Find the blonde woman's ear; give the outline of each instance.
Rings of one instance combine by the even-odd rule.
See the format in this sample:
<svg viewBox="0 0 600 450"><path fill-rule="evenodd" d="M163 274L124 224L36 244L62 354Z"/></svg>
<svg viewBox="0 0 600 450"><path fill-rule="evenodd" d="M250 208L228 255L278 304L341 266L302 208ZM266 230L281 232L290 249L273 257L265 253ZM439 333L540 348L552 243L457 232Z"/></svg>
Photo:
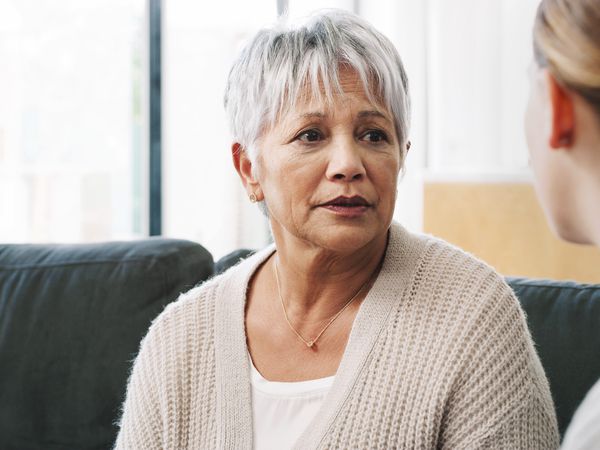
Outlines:
<svg viewBox="0 0 600 450"><path fill-rule="evenodd" d="M548 72L546 78L551 118L549 144L550 148L555 149L562 149L572 147L575 135L575 122L574 93L569 90L562 85Z"/></svg>

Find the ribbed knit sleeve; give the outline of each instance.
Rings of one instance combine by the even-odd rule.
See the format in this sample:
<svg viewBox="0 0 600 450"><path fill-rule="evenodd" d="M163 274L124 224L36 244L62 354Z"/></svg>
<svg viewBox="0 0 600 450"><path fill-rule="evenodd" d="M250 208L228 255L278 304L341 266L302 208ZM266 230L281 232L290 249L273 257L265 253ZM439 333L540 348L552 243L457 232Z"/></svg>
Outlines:
<svg viewBox="0 0 600 450"><path fill-rule="evenodd" d="M179 300L169 305L161 315L154 321L142 343L130 377L115 450L147 450L193 448L199 443L213 449L216 442L216 426L214 421L215 397L215 370L213 336L214 302L209 301L214 290L210 284L204 287L195 289L181 296Z"/></svg>
<svg viewBox="0 0 600 450"><path fill-rule="evenodd" d="M532 449L548 450L559 448L559 439L548 384L532 344L523 314L512 292L497 275L492 273L478 286L476 295L482 299L474 306L477 310L465 327L465 342L457 362L460 369L452 386L444 414L440 443L443 448L453 449L457 448Z"/></svg>
<svg viewBox="0 0 600 450"><path fill-rule="evenodd" d="M163 369L165 346L161 344L164 340L164 315L154 322L146 336L143 340L128 384L127 393L120 424L120 431L115 448L117 450L144 448L150 450L158 450L164 447L162 440L162 428L163 418L161 412L161 386L166 382L166 373Z"/></svg>

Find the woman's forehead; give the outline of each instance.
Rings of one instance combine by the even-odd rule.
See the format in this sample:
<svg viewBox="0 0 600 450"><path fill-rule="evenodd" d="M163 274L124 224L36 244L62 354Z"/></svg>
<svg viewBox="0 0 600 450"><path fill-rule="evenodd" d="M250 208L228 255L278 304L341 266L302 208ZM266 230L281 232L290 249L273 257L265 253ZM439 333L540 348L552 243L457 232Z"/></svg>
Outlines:
<svg viewBox="0 0 600 450"><path fill-rule="evenodd" d="M303 81L300 85L297 95L297 101L302 101L309 103L315 100L320 101L322 97L329 98L351 94L367 98L375 96L376 89L367 82L364 82L354 69L340 67L336 75L330 79L324 80L322 76L318 76L316 82L307 77Z"/></svg>
<svg viewBox="0 0 600 450"><path fill-rule="evenodd" d="M383 119L391 123L393 122L391 113L385 106L370 99L362 89L356 91L336 93L330 98L323 95L316 97L310 96L299 99L294 105L287 108L283 111L279 118L280 121L292 121L316 119L326 119L336 117L343 115L347 116L349 115L356 119L372 119L376 118Z"/></svg>
<svg viewBox="0 0 600 450"><path fill-rule="evenodd" d="M383 117L391 121L393 116L388 109L371 88L368 93L361 79L354 71L345 70L340 72L339 81L339 86L329 86L329 90L321 80L317 89L309 82L304 83L296 99L283 108L280 119L285 116L302 118L310 116L319 117L324 117L346 109L351 108L357 114Z"/></svg>
<svg viewBox="0 0 600 450"><path fill-rule="evenodd" d="M331 101L325 99L317 100L302 104L296 104L295 108L290 108L279 118L285 121L295 120L316 119L325 119L343 115L350 115L354 118L362 119L377 118L392 122L391 115L385 108L380 105L370 102L367 98L359 99L353 96L339 96Z"/></svg>

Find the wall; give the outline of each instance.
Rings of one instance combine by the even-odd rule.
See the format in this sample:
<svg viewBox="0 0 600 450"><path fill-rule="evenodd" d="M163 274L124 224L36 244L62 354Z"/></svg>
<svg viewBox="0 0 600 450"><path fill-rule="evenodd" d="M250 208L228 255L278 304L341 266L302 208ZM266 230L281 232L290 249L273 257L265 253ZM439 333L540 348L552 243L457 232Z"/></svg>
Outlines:
<svg viewBox="0 0 600 450"><path fill-rule="evenodd" d="M438 236L474 254L490 264L503 274L538 278L569 279L584 282L600 283L600 250L591 246L582 246L565 243L554 236L547 223L532 186L527 180L507 181L498 180L484 181L480 180L462 181L426 181L424 185L424 232Z"/></svg>

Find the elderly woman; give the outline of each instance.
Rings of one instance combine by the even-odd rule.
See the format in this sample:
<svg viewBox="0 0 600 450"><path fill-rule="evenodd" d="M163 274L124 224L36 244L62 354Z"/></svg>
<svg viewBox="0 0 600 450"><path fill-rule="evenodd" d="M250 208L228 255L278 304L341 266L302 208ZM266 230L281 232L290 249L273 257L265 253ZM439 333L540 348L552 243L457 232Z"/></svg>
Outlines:
<svg viewBox="0 0 600 450"><path fill-rule="evenodd" d="M600 245L600 0L543 0L539 7L534 28L534 46L535 62L531 72L531 92L526 119L526 126L532 166L537 180L537 191L550 223L559 236L571 242ZM576 414L566 434L563 445L565 449L600 449L600 380L590 392Z"/></svg>
<svg viewBox="0 0 600 450"><path fill-rule="evenodd" d="M497 448L550 449L558 446L557 426L548 385L532 344L523 315L511 290L491 268L454 247L431 237L412 234L392 221L398 179L408 148L409 101L406 76L400 58L390 41L361 19L349 13L333 11L318 14L302 25L261 30L243 51L230 72L225 101L235 140L232 146L233 162L251 202L258 202L268 216L275 243L166 307L145 337L130 380L117 448L170 449L193 448L271 449L356 448Z"/></svg>

